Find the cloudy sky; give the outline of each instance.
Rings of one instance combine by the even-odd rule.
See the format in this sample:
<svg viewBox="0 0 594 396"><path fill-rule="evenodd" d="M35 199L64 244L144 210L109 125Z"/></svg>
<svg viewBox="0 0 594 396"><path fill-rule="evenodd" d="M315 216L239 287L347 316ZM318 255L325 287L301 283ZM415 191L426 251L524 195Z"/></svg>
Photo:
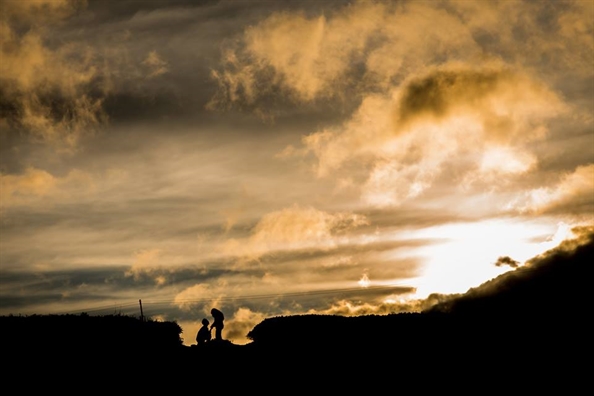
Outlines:
<svg viewBox="0 0 594 396"><path fill-rule="evenodd" d="M139 315L141 299L145 316L180 323L185 344L193 344L201 321L215 305L226 314L225 338L244 344L247 332L266 317L306 313L361 315L418 310L523 265L526 261L572 237L572 227L594 224L594 4L590 1L543 1L149 0L0 0L0 173L1 179L0 314L121 313Z"/></svg>

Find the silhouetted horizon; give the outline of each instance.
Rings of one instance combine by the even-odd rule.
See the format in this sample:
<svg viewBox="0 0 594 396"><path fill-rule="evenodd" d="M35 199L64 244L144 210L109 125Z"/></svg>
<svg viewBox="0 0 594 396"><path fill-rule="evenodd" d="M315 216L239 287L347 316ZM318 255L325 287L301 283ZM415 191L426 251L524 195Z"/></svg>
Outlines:
<svg viewBox="0 0 594 396"><path fill-rule="evenodd" d="M580 243L568 242L532 260L523 267L512 270L461 295L421 312L352 316L308 314L268 317L251 329L248 335L252 342L245 345L235 345L230 341L213 339L202 345L182 345L182 328L174 322L163 322L117 315L98 317L85 315L0 316L0 326L3 330L3 350L11 351L10 360L36 359L47 360L55 354L75 357L80 360L100 356L118 356L131 361L142 361L142 357L159 356L208 370L214 359L223 366L227 362L243 363L242 370L249 370L249 365L264 358L272 365L292 360L324 355L324 360L340 367L342 359L362 358L372 350L405 355L409 361L420 363L430 356L448 356L458 362L476 359L477 348L490 350L505 349L508 356L523 364L541 366L553 356L563 359L585 354L592 327L588 318L589 306L586 302L591 262L594 255L594 232L589 228L581 234ZM44 342L34 341L42 331Z"/></svg>

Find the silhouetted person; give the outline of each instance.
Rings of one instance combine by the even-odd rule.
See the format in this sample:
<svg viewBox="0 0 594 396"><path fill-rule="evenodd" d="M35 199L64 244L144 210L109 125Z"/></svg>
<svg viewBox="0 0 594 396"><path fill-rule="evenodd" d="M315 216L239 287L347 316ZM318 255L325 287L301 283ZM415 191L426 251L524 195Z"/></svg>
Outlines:
<svg viewBox="0 0 594 396"><path fill-rule="evenodd" d="M209 322L205 317L202 321L202 325L203 325L199 330L197 334L196 340L198 344L198 345L202 345L211 340L211 329L209 329Z"/></svg>
<svg viewBox="0 0 594 396"><path fill-rule="evenodd" d="M213 316L214 320L213 324L211 326L211 331L213 327L214 328L216 329L215 334L215 339L220 341L221 339L222 341L222 331L224 327L224 317L223 313L219 310L215 308L211 308L211 315Z"/></svg>

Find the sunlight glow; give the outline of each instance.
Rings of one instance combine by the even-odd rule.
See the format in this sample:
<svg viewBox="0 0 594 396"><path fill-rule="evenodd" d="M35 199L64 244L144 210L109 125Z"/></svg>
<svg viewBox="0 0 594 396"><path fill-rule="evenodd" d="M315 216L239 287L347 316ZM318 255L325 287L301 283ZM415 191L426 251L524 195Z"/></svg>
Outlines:
<svg viewBox="0 0 594 396"><path fill-rule="evenodd" d="M437 238L445 238L445 242L420 248L419 252L425 259L421 275L411 281L417 289L415 298L424 298L433 293L463 293L511 269L505 266L496 266L497 259L502 256L508 256L523 265L525 261L556 246L570 235L570 227L563 223L554 225L502 220L492 220L481 222L450 225L428 228L418 232L418 237Z"/></svg>
<svg viewBox="0 0 594 396"><path fill-rule="evenodd" d="M366 288L370 286L370 282L369 278L367 274L363 274L362 278L358 281L358 283L361 287Z"/></svg>
<svg viewBox="0 0 594 396"><path fill-rule="evenodd" d="M496 171L498 173L506 173L510 174L517 173L523 173L532 167L535 162L535 158L526 153L520 152L515 152L508 148L496 147L498 148L492 148L484 153L481 164L481 171L484 172Z"/></svg>

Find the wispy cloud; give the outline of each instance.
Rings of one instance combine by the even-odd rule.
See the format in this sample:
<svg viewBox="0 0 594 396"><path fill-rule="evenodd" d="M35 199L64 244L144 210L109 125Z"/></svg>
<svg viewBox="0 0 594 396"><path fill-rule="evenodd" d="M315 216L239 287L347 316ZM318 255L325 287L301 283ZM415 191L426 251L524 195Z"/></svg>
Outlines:
<svg viewBox="0 0 594 396"><path fill-rule="evenodd" d="M151 78L167 73L168 63L153 50L149 52L144 61L131 59L124 39L105 44L78 40L76 36L65 39L57 39L55 32L67 20L74 17L85 9L87 4L85 0L37 0L23 2L13 1L3 2L3 11L0 20L2 59L0 63L3 118L6 126L28 134L35 141L50 144L61 151L70 152L77 149L80 139L94 133L110 119L104 105L108 95L125 90L124 86L140 80L146 75Z"/></svg>
<svg viewBox="0 0 594 396"><path fill-rule="evenodd" d="M253 228L249 237L245 240L229 239L221 246L221 250L225 253L233 256L244 257L250 260L256 260L264 254L286 250L296 250L308 248L317 249L328 249L336 246L346 239L348 240L348 231L368 223L364 216L345 212L329 213L310 207L302 207L298 205L294 206L266 214Z"/></svg>
<svg viewBox="0 0 594 396"><path fill-rule="evenodd" d="M155 50L148 53L146 59L141 63L146 66L148 70L148 77L150 78L158 76L168 72L168 63L161 58Z"/></svg>
<svg viewBox="0 0 594 396"><path fill-rule="evenodd" d="M524 194L516 198L509 203L508 207L524 213L549 213L561 210L565 212L572 212L581 215L585 215L590 218L585 220L592 220L592 209L594 206L594 164L590 164L577 167L574 171L561 174L553 185L542 187L528 191Z"/></svg>
<svg viewBox="0 0 594 396"><path fill-rule="evenodd" d="M86 172L75 169L71 170L67 175L61 177L53 175L45 170L29 167L21 174L6 174L0 173L1 199L2 212L11 207L32 205L39 206L42 202L55 201L57 199L70 199L75 196L87 195L95 190L95 181L91 175Z"/></svg>

